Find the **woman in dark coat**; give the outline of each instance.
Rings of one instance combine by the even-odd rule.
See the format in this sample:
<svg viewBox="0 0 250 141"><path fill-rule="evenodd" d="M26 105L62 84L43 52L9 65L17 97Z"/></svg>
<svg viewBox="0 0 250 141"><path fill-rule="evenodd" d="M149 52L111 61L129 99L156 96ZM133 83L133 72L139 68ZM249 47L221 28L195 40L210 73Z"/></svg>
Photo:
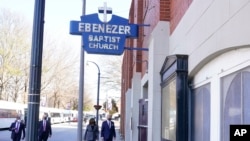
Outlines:
<svg viewBox="0 0 250 141"><path fill-rule="evenodd" d="M84 136L84 141L98 141L99 137L99 133L98 124L97 126L94 118L91 118L89 121L89 123L86 128L86 130Z"/></svg>

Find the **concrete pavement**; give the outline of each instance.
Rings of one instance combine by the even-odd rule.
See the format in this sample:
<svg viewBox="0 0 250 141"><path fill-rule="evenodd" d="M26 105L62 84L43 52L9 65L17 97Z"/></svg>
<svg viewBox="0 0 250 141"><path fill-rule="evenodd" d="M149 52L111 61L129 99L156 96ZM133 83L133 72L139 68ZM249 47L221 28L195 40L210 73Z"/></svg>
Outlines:
<svg viewBox="0 0 250 141"><path fill-rule="evenodd" d="M116 140L114 141L124 141L123 137L120 135L119 129L116 129Z"/></svg>

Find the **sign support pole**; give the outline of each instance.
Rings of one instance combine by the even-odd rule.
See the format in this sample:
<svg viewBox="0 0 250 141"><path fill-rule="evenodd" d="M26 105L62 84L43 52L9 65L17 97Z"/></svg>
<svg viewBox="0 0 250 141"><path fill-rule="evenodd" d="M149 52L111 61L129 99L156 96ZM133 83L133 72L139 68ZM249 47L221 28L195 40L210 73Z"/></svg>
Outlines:
<svg viewBox="0 0 250 141"><path fill-rule="evenodd" d="M77 129L78 127L77 134L77 141L82 141L82 131L83 125L82 127L83 119L83 111L84 103L83 105L84 99L84 64L85 60L84 51L84 43L82 38L81 43L81 52L80 65L79 88L79 93L78 110L78 125ZM86 0L83 0L82 11L82 16L86 15L85 14L86 4Z"/></svg>

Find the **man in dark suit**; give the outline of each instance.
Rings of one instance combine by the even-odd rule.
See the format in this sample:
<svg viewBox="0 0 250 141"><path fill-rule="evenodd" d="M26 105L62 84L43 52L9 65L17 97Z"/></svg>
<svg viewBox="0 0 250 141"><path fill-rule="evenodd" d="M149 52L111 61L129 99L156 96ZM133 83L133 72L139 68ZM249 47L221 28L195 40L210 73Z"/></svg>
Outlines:
<svg viewBox="0 0 250 141"><path fill-rule="evenodd" d="M103 141L113 141L113 138L115 141L116 136L115 125L113 121L111 121L112 115L109 114L107 117L107 120L105 121L103 121L101 129L101 137Z"/></svg>
<svg viewBox="0 0 250 141"><path fill-rule="evenodd" d="M22 139L26 138L25 137L25 127L24 123L21 122L21 120L20 116L17 116L15 122L13 122L10 126L9 130L11 131L11 139L14 141L20 141L21 139L22 133L23 135Z"/></svg>
<svg viewBox="0 0 250 141"><path fill-rule="evenodd" d="M48 137L51 137L52 133L51 124L47 119L46 113L45 115L44 113L43 118L40 122L39 120L39 134L38 132L39 136L39 141L47 141Z"/></svg>
<svg viewBox="0 0 250 141"><path fill-rule="evenodd" d="M46 120L48 120L51 124L51 119L46 111L44 114L46 116Z"/></svg>

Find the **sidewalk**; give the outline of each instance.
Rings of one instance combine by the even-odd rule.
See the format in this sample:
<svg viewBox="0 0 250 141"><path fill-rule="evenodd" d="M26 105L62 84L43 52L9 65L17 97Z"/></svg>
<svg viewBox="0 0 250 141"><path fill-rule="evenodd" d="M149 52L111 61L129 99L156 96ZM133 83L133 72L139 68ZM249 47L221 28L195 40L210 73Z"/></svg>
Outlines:
<svg viewBox="0 0 250 141"><path fill-rule="evenodd" d="M116 140L114 141L124 141L123 137L120 135L119 129L116 129Z"/></svg>

